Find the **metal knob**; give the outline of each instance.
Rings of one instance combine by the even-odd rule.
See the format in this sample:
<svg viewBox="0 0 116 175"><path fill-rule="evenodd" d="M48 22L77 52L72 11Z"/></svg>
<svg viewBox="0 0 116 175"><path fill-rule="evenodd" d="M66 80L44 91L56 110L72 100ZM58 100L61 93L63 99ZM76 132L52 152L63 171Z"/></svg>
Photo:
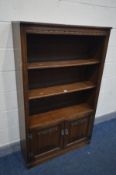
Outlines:
<svg viewBox="0 0 116 175"><path fill-rule="evenodd" d="M66 127L65 131L65 135L68 135L69 133L68 129Z"/></svg>

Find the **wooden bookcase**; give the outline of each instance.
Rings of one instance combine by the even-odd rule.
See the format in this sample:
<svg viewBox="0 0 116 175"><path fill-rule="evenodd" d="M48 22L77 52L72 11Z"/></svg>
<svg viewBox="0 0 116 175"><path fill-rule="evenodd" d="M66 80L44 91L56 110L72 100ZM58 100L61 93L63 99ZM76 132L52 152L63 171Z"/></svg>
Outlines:
<svg viewBox="0 0 116 175"><path fill-rule="evenodd" d="M13 28L14 48L16 67L17 88L18 96L19 119L20 127L21 148L25 158L26 164L30 167L73 149L80 147L90 142L96 109L102 75L106 52L111 28L74 26L50 24L46 24L23 22L13 22L12 24Z"/></svg>

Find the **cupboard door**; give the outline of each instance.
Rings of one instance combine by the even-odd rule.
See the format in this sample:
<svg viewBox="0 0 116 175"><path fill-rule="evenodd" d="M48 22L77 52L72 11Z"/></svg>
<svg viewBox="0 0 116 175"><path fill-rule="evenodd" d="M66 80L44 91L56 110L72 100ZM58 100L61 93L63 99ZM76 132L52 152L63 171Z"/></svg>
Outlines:
<svg viewBox="0 0 116 175"><path fill-rule="evenodd" d="M65 146L69 146L73 144L75 144L83 140L86 140L90 133L90 128L91 118L87 116L88 117L86 117L79 119L72 120L68 121L65 122L65 135L64 142Z"/></svg>
<svg viewBox="0 0 116 175"><path fill-rule="evenodd" d="M45 155L47 156L50 152L51 155L51 153L61 149L63 145L62 130L63 126L64 127L63 123L61 123L54 126L51 126L46 128L40 129L35 129L32 131L31 132L31 158L36 158L40 156Z"/></svg>

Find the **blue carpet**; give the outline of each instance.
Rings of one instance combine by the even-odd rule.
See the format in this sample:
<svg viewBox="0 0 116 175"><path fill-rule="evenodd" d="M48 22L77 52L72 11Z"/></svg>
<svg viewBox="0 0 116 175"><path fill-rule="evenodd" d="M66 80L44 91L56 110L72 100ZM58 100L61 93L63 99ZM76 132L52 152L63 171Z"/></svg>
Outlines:
<svg viewBox="0 0 116 175"><path fill-rule="evenodd" d="M64 155L53 159L34 168L28 170L25 166L20 152L17 152L13 154L0 158L0 175L116 175L116 119L112 119L112 120L99 124L94 127L93 135L91 144L84 147L78 150L73 151Z"/></svg>

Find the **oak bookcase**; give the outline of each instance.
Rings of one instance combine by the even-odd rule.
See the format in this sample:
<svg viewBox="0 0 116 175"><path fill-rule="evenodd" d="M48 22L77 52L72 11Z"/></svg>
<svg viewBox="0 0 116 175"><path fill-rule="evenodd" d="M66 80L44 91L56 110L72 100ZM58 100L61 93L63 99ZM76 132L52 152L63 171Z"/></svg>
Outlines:
<svg viewBox="0 0 116 175"><path fill-rule="evenodd" d="M93 126L100 86L109 37L111 28L107 27L97 27L75 26L65 25L24 22L12 22L13 30L14 52L15 56L18 102L19 116L20 132L21 146L28 168L73 149L78 148L90 142Z"/></svg>

